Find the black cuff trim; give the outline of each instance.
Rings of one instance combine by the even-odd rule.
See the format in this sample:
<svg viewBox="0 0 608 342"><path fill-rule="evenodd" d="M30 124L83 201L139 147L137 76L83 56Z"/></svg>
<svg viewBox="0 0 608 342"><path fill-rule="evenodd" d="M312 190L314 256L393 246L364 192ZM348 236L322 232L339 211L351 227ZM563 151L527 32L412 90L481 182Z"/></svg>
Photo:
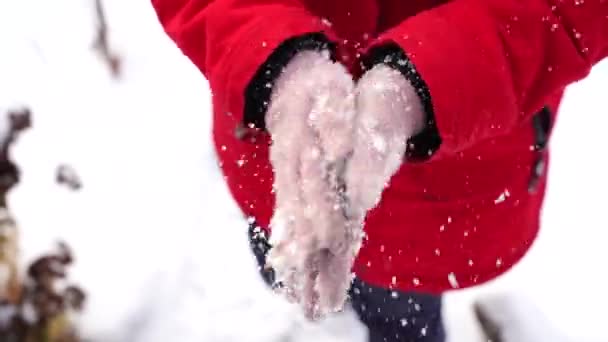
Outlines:
<svg viewBox="0 0 608 342"><path fill-rule="evenodd" d="M265 232L254 222L250 222L248 231L250 247L257 261L260 274L266 284L272 287L276 285L275 271L267 266L267 257L272 247L269 242L269 238Z"/></svg>
<svg viewBox="0 0 608 342"><path fill-rule="evenodd" d="M543 109L533 116L532 123L534 128L535 136L535 150L540 151L545 150L548 143L552 124L551 111L546 105Z"/></svg>
<svg viewBox="0 0 608 342"><path fill-rule="evenodd" d="M416 90L420 98L427 117L427 123L424 129L418 134L409 139L406 151L406 158L410 161L423 161L428 159L437 151L440 146L442 141L436 123L430 92L427 85L421 77L401 47L396 44L392 43L373 48L367 56L363 63L365 70L369 70L375 65L383 63L401 72Z"/></svg>
<svg viewBox="0 0 608 342"><path fill-rule="evenodd" d="M536 160L532 168L532 174L529 183L528 189L529 193L535 193L542 178L546 171L546 151L548 144L551 131L552 121L552 114L549 107L545 107L532 117L532 123L534 130L535 143L534 148L537 154Z"/></svg>
<svg viewBox="0 0 608 342"><path fill-rule="evenodd" d="M292 38L285 41L271 54L267 60L258 70L245 90L244 121L244 126L262 130L265 130L265 114L267 110L275 80L279 77L280 73L297 53L307 50L320 51L328 50L331 54L331 58L335 60L335 53L336 45L330 41L323 33L311 33L305 35Z"/></svg>

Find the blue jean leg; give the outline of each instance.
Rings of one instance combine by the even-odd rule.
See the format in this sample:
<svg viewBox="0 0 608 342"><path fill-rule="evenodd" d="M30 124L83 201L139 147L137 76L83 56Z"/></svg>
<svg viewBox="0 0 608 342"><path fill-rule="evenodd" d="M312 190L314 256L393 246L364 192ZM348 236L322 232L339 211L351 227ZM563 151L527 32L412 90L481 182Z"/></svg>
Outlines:
<svg viewBox="0 0 608 342"><path fill-rule="evenodd" d="M369 342L445 342L446 336L441 315L442 300L441 296L416 293L408 293L390 290L369 285L355 278L351 290L351 302L360 319L369 331Z"/></svg>

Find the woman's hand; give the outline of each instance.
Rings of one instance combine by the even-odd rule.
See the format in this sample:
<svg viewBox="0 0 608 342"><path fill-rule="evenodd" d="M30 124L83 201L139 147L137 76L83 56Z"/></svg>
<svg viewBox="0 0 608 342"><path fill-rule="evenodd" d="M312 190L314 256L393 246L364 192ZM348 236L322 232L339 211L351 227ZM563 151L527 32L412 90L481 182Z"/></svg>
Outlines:
<svg viewBox="0 0 608 342"><path fill-rule="evenodd" d="M272 137L270 156L275 175L274 189L276 196L275 212L271 222L271 243L273 247L269 256L269 266L274 268L279 282L292 300L300 302L309 318L317 318L328 312L342 309L351 279L351 268L358 250L361 234L360 227L352 225L345 215L344 184L343 176L346 163L352 152L354 142L355 102L355 85L350 74L342 65L333 62L321 52L302 52L290 62L276 82L266 119L267 127Z"/></svg>

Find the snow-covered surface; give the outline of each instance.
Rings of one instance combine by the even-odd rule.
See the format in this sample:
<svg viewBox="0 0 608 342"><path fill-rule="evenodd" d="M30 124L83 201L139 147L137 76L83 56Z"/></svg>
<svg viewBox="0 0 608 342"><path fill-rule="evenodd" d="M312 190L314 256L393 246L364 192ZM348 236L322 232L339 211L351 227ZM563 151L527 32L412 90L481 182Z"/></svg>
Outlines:
<svg viewBox="0 0 608 342"><path fill-rule="evenodd" d="M0 108L19 102L32 106L34 128L23 135L12 152L23 171L22 184L11 193L10 202L20 224L24 261L51 249L55 240L64 239L74 248L77 262L70 276L89 292L89 302L81 325L86 336L97 341L241 341L364 341L364 331L350 312L315 327L303 323L293 308L268 292L260 282L247 246L245 221L231 200L217 167L209 136L210 103L206 81L161 32L148 0L106 0L112 44L124 58L124 73L121 80L111 80L108 71L91 49L94 33L92 0L7 0L0 3ZM448 294L445 313L452 342L480 341L469 303L480 294L507 291L523 294L542 309L550 322L578 341L608 341L604 312L608 306L608 280L604 264L608 257L608 223L605 217L608 166L603 149L608 110L608 63L598 67L588 80L572 87L564 103L554 139L550 187L544 213L543 230L531 253L508 275L485 287ZM83 190L75 193L55 183L56 167L61 164L72 165L83 181Z"/></svg>

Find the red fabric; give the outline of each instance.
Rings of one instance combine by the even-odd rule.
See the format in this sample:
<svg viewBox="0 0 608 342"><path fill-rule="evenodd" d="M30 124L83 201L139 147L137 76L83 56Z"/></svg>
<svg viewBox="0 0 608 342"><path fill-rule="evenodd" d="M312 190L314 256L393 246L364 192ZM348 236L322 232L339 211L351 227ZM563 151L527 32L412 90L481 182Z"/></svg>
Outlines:
<svg viewBox="0 0 608 342"><path fill-rule="evenodd" d="M436 155L425 163L405 163L392 180L379 205L368 217L365 228L368 236L353 269L360 278L375 285L400 289L439 292L455 287L468 287L494 278L513 266L526 252L537 235L545 183L543 178L538 193L530 194L527 190L536 154L530 147L535 143L530 117L546 105L556 112L564 87L586 76L593 65L608 54L608 0L426 0L411 2L399 0L298 1L292 0L151 0L167 32L208 78L213 92L214 116L214 136L221 165L232 194L246 215L254 216L262 226L267 226L273 210L272 172L268 157L268 135L260 135L255 142L235 139L234 129L242 119L245 88L258 68L282 41L305 33L324 32L339 45L345 64L355 64L358 51L388 42L397 43L406 51L429 88L438 127L443 143Z"/></svg>

